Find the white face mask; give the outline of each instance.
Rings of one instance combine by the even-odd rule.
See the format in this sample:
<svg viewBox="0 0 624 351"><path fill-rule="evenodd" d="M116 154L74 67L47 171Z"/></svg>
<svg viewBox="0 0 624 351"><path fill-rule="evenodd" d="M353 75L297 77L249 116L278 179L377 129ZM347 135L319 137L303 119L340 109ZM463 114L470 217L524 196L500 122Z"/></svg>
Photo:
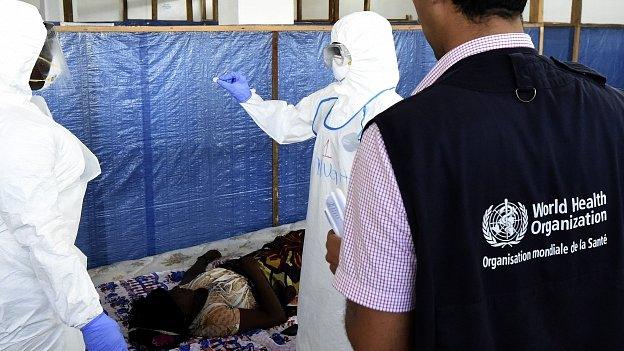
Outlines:
<svg viewBox="0 0 624 351"><path fill-rule="evenodd" d="M333 74L336 80L340 82L341 81L345 79L348 74L350 70L350 65L346 64L340 65L334 60L332 63L332 68Z"/></svg>
<svg viewBox="0 0 624 351"><path fill-rule="evenodd" d="M50 69L44 83L44 85L41 90L47 89L48 87L52 85L61 74L63 71L61 67L58 63L54 62L57 61L53 59L52 62L47 61L50 65ZM44 58L39 58L42 59Z"/></svg>
<svg viewBox="0 0 624 351"><path fill-rule="evenodd" d="M66 69L63 69L64 62L58 64L59 59L53 58L51 62L47 59L39 56L38 60L41 60L45 62L49 65L49 70L47 74L45 79L30 79L30 82L44 82L44 85L38 90L44 90L51 86L62 74L66 72Z"/></svg>

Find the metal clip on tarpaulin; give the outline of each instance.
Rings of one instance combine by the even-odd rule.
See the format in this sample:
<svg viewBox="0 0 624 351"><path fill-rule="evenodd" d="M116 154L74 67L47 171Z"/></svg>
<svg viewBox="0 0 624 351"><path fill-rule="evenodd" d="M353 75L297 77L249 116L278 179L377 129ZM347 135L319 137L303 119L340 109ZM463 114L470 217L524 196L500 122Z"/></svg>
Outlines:
<svg viewBox="0 0 624 351"><path fill-rule="evenodd" d="M537 89L529 72L530 65L528 65L527 59L524 53L512 53L514 54L509 54L514 72L516 84L515 94L518 100L524 103L530 103L537 97Z"/></svg>

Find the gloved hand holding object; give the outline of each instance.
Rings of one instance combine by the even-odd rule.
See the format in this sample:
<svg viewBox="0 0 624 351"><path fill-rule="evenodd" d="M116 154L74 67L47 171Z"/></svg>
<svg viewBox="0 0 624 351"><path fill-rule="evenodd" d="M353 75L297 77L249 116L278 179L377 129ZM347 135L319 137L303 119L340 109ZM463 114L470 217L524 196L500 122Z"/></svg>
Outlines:
<svg viewBox="0 0 624 351"><path fill-rule="evenodd" d="M102 313L86 325L81 329L87 351L127 351L127 345L118 325L114 320L104 313Z"/></svg>
<svg viewBox="0 0 624 351"><path fill-rule="evenodd" d="M241 74L237 72L227 73L218 78L218 84L225 89L238 100L239 103L243 103L248 101L251 97L252 93L248 83L246 77Z"/></svg>

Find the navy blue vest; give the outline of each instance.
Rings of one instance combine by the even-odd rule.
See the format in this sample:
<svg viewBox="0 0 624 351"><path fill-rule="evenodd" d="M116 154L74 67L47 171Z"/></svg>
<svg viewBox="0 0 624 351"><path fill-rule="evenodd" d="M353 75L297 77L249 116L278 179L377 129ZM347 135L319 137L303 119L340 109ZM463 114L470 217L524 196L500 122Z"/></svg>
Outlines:
<svg viewBox="0 0 624 351"><path fill-rule="evenodd" d="M414 339L414 350L502 350L624 350L624 96L606 83L601 75L581 65L564 63L541 56L533 49L503 49L472 56L456 64L432 86L381 114L373 122L379 126L399 185L413 235L417 255L416 300Z"/></svg>

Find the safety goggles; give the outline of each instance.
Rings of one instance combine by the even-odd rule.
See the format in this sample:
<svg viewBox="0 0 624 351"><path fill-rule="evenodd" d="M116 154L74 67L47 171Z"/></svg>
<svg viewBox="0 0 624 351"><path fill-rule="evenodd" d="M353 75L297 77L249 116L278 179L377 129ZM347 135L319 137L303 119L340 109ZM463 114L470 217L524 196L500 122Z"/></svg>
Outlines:
<svg viewBox="0 0 624 351"><path fill-rule="evenodd" d="M327 67L331 67L333 62L340 66L343 66L351 64L351 56L348 49L345 45L340 43L335 42L325 47L323 51L323 55L324 63Z"/></svg>

